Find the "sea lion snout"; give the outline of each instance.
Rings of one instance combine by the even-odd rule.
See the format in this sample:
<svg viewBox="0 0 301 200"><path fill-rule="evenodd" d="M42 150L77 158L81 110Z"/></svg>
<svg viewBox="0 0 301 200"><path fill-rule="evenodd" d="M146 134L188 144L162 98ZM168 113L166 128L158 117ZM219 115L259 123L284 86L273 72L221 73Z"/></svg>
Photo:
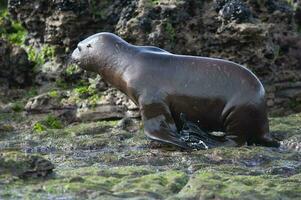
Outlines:
<svg viewBox="0 0 301 200"><path fill-rule="evenodd" d="M71 63L80 64L80 50L81 52L80 48L77 47L72 53L71 56L71 60L70 58Z"/></svg>
<svg viewBox="0 0 301 200"><path fill-rule="evenodd" d="M86 40L79 42L76 48L72 53L70 59L71 63L78 65L81 68L85 70L92 71L97 71L98 67L99 67L101 62L100 63L99 59L101 56L101 52L99 51L100 45L96 39L86 39Z"/></svg>

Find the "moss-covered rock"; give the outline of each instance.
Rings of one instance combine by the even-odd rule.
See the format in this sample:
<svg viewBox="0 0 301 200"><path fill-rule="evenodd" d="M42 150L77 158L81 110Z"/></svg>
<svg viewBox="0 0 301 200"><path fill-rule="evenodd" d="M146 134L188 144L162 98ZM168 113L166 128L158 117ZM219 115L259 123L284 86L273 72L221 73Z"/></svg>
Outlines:
<svg viewBox="0 0 301 200"><path fill-rule="evenodd" d="M0 172L6 176L5 174L9 173L10 174L21 178L38 177L44 177L51 173L54 168L53 164L49 161L45 159L38 156L28 155L21 153L17 151L5 151L0 154Z"/></svg>
<svg viewBox="0 0 301 200"><path fill-rule="evenodd" d="M4 89L8 87L25 87L31 85L33 81L32 80L34 76L33 70L34 64L28 60L28 56L25 50L18 46L13 44L6 40L4 40L0 33L0 63L1 67L0 72L0 83L2 88Z"/></svg>
<svg viewBox="0 0 301 200"><path fill-rule="evenodd" d="M254 176L246 175L234 175L230 172L224 172L208 169L210 170L201 170L195 173L190 179L186 186L180 191L178 195L169 199L298 199L301 197L300 192L301 191L300 184L300 180L298 176L294 176L287 178L277 177L279 176L265 175ZM237 169L233 169L234 172Z"/></svg>
<svg viewBox="0 0 301 200"><path fill-rule="evenodd" d="M151 199L285 199L300 199L300 190L301 156L296 148L287 148L286 143L294 138L299 142L300 114L279 118L271 118L271 127L274 132L280 134L285 131L282 149L267 148L263 147L217 148L204 151L182 152L176 149L171 149L163 145L152 146L146 138L141 128L139 121L135 120L128 124L124 124L118 120L71 124L61 129L54 129L48 128L40 134L27 130L18 131L18 125L14 131L5 135L0 143L0 148L8 153L2 154L0 167L3 179L2 183L4 187L0 189L0 198L46 198L50 196L54 198L89 199L115 199L128 198ZM43 154L44 158L51 161L55 165L54 173L43 180L36 180L30 179L23 181L13 177L22 177L26 174L31 174L39 169L50 169L48 164L44 167L35 167L27 163L40 163L29 158L36 154ZM7 151L13 147L18 150ZM29 154L19 153L23 150Z"/></svg>

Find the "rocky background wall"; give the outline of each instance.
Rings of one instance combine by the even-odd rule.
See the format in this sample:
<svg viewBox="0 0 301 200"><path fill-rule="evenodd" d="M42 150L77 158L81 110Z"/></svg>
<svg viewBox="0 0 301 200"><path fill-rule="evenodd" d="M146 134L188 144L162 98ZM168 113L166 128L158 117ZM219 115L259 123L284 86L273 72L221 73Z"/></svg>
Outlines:
<svg viewBox="0 0 301 200"><path fill-rule="evenodd" d="M0 0L0 199L165 199L301 199L301 60L301 0L99 0ZM129 42L139 45L154 45L174 53L215 57L231 60L246 66L256 73L266 88L270 117L271 136L275 139L281 141L281 149L245 146L237 148L223 147L200 151L187 152L148 140L143 132L137 107L122 94L102 81L101 77L84 71L73 65L68 64L69 55L78 42L90 35L102 31L114 32Z"/></svg>

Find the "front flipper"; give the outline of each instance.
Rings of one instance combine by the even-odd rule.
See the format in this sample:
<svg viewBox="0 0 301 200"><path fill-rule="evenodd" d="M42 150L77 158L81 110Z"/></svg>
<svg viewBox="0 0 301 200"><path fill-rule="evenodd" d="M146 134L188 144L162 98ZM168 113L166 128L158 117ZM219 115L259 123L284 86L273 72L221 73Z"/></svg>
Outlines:
<svg viewBox="0 0 301 200"><path fill-rule="evenodd" d="M142 117L142 119L144 123L144 131L149 138L154 140L175 145L185 149L191 149L186 143L180 140L180 136L177 131L175 124L168 107L164 102L157 102L159 101L153 102L147 102L142 100L138 103L140 103L140 109Z"/></svg>

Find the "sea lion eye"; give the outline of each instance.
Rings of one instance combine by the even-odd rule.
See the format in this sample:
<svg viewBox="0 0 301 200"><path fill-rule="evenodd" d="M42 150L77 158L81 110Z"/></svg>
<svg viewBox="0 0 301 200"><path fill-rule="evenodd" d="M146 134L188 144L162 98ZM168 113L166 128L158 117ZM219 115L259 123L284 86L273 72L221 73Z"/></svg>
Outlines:
<svg viewBox="0 0 301 200"><path fill-rule="evenodd" d="M90 43L89 45L88 43L87 48L91 48L92 47Z"/></svg>

